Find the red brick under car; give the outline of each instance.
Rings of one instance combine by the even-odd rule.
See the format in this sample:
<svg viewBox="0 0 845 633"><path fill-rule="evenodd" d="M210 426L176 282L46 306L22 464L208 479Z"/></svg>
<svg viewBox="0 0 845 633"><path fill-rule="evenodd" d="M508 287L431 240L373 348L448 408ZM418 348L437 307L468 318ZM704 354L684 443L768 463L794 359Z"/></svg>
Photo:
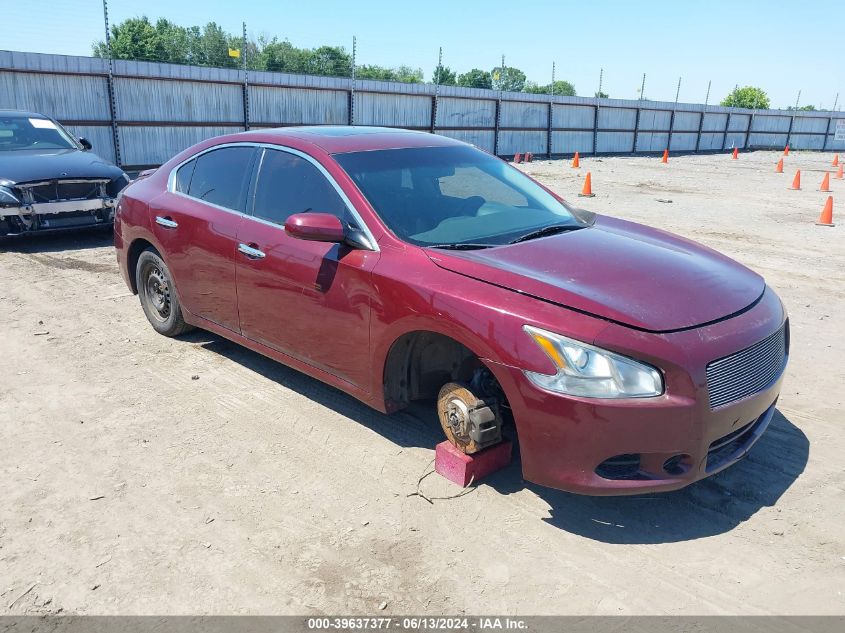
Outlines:
<svg viewBox="0 0 845 633"><path fill-rule="evenodd" d="M187 150L124 190L115 216L115 238L121 271L155 330L173 337L195 326L209 330L329 383L383 412L397 411L415 400L433 400L447 439L468 455L515 435L526 480L583 494L625 494L676 489L724 469L743 457L765 431L774 412L789 348L788 320L782 302L757 273L710 249L664 231L576 209L514 167L465 143L428 133L365 127L307 127L249 132L210 139Z"/></svg>

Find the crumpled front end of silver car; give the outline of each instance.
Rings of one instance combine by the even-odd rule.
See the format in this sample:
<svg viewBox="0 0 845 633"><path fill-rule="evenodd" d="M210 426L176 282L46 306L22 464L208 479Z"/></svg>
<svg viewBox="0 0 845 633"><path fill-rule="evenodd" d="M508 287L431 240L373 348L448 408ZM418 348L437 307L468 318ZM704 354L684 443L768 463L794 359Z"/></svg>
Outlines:
<svg viewBox="0 0 845 633"><path fill-rule="evenodd" d="M115 181L105 178L80 178L76 179L59 179L13 184L0 181L0 234L12 235L37 231L43 231L109 224L113 221L119 190L115 192Z"/></svg>

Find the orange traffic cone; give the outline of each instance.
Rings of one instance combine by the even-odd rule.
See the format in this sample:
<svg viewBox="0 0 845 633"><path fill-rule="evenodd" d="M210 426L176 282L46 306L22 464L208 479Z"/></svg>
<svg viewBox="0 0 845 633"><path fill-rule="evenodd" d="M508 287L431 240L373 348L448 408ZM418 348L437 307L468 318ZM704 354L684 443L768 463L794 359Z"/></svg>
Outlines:
<svg viewBox="0 0 845 633"><path fill-rule="evenodd" d="M735 147L733 150L732 154L732 158L733 160L737 160L738 158L738 148Z"/></svg>
<svg viewBox="0 0 845 633"><path fill-rule="evenodd" d="M591 173L587 172L585 179L584 184L582 191L579 195L579 197L594 197L595 194L592 192L591 185Z"/></svg>
<svg viewBox="0 0 845 633"><path fill-rule="evenodd" d="M579 152L576 151L572 162L572 168L580 168Z"/></svg>
<svg viewBox="0 0 845 633"><path fill-rule="evenodd" d="M795 190L799 190L801 189L800 184L800 174L801 174L800 170L797 170L791 187L788 189Z"/></svg>
<svg viewBox="0 0 845 633"><path fill-rule="evenodd" d="M517 153L514 155L513 162L516 164L522 162L522 157L521 153Z"/></svg>
<svg viewBox="0 0 845 633"><path fill-rule="evenodd" d="M830 175L826 172L823 178L819 191L824 192L830 192Z"/></svg>
<svg viewBox="0 0 845 633"><path fill-rule="evenodd" d="M834 225L832 221L833 205L833 197L829 196L824 206L816 225L833 227Z"/></svg>
<svg viewBox="0 0 845 633"><path fill-rule="evenodd" d="M669 154L668 149L665 149L661 160L661 163L668 163L668 158Z"/></svg>
<svg viewBox="0 0 845 633"><path fill-rule="evenodd" d="M781 158L776 165L776 173L783 173L783 159Z"/></svg>
<svg viewBox="0 0 845 633"><path fill-rule="evenodd" d="M839 155L840 154L836 153L832 162L832 166L837 167L835 166L839 166L840 161L839 160Z"/></svg>
<svg viewBox="0 0 845 633"><path fill-rule="evenodd" d="M845 178L845 174L843 174L843 165L841 164L840 163L839 168L837 174L833 177L836 179L841 179Z"/></svg>
<svg viewBox="0 0 845 633"><path fill-rule="evenodd" d="M789 146L787 145L786 144L783 155L786 156L790 155L789 154Z"/></svg>

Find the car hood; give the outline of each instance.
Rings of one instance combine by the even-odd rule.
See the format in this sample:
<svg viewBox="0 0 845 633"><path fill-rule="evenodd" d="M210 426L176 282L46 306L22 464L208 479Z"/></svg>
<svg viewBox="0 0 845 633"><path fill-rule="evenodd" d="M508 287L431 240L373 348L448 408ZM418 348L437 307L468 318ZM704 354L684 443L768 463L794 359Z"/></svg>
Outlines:
<svg viewBox="0 0 845 633"><path fill-rule="evenodd" d="M0 151L0 181L9 181L13 184L46 180L70 178L116 178L122 174L121 169L109 163L94 153L72 149L63 149L59 150L34 150Z"/></svg>
<svg viewBox="0 0 845 633"><path fill-rule="evenodd" d="M457 251L424 249L435 264L453 272L638 329L653 332L676 331L714 322L743 311L762 297L766 285L763 278L735 261L695 242L655 229L625 221L599 216L594 226L552 236L487 250Z"/></svg>

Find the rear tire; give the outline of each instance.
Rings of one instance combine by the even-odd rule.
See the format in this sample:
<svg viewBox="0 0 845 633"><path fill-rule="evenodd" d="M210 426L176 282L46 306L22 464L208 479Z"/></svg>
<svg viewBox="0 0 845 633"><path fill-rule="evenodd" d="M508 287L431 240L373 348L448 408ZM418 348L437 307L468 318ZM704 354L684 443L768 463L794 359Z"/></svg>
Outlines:
<svg viewBox="0 0 845 633"><path fill-rule="evenodd" d="M140 254L136 267L136 281L140 302L146 316L150 323L157 332L165 336L171 337L178 336L194 328L185 322L170 272L164 261L155 250L148 248Z"/></svg>

